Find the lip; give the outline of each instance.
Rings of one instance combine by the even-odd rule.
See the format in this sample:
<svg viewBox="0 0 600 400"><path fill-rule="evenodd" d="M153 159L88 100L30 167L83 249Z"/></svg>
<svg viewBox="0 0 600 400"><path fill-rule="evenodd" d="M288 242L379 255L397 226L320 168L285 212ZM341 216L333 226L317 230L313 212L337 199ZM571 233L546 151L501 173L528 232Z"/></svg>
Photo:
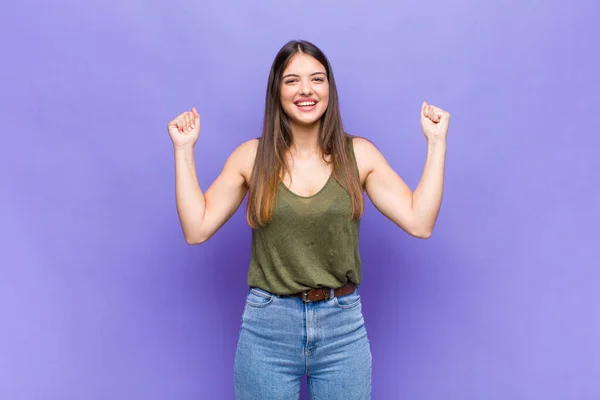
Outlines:
<svg viewBox="0 0 600 400"><path fill-rule="evenodd" d="M313 98L302 98L295 101L294 102L295 105L298 105L298 103L303 102L311 102L318 103L318 100L317 100Z"/></svg>
<svg viewBox="0 0 600 400"><path fill-rule="evenodd" d="M319 101L313 98L303 98L295 101L294 100L294 104L298 107L298 109L303 112L308 112L313 111L316 107ZM314 102L315 104L311 106L299 106L300 101L301 102Z"/></svg>

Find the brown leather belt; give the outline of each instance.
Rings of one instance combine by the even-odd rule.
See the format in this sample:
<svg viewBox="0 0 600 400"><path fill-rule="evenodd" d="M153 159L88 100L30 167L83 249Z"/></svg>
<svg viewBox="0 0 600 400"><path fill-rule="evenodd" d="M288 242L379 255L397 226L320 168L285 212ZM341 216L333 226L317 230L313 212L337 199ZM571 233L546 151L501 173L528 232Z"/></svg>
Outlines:
<svg viewBox="0 0 600 400"><path fill-rule="evenodd" d="M328 300L330 297L330 288L314 288L309 290L297 293L291 294L289 296L297 297L301 299L305 302L311 302L324 300ZM356 286L353 282L348 282L341 287L334 289L334 297L340 296L352 293L355 290Z"/></svg>

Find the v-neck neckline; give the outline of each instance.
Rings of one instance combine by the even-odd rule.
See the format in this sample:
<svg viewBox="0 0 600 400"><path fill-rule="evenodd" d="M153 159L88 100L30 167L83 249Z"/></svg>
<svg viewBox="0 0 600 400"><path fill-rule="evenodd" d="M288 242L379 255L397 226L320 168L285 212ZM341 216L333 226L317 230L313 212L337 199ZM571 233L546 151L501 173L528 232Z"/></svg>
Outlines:
<svg viewBox="0 0 600 400"><path fill-rule="evenodd" d="M302 199L309 199L314 197L318 195L326 189L333 177L334 176L333 169L332 170L327 180L323 186L316 192L313 194L309 196L304 196L297 194L287 187L283 181L282 179L280 183L286 190L286 191L295 196Z"/></svg>

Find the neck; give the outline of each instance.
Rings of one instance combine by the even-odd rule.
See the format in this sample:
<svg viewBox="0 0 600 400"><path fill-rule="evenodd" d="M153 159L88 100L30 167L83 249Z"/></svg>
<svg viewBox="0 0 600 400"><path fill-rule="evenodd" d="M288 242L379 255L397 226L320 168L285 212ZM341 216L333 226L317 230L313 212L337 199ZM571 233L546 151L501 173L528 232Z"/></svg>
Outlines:
<svg viewBox="0 0 600 400"><path fill-rule="evenodd" d="M316 122L315 124L307 126L305 125L301 125L291 124L291 131L293 139L292 145L290 149L293 154L307 156L316 153L320 153L319 143L318 145L319 129L320 123Z"/></svg>

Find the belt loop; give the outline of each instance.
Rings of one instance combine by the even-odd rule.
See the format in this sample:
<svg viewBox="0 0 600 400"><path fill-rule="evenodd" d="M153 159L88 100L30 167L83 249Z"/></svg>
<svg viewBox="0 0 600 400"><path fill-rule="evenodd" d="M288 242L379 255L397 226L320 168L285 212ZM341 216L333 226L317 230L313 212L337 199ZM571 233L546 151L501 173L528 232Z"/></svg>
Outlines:
<svg viewBox="0 0 600 400"><path fill-rule="evenodd" d="M330 288L330 294L329 299L332 299L334 297L334 293L335 289L334 288Z"/></svg>

